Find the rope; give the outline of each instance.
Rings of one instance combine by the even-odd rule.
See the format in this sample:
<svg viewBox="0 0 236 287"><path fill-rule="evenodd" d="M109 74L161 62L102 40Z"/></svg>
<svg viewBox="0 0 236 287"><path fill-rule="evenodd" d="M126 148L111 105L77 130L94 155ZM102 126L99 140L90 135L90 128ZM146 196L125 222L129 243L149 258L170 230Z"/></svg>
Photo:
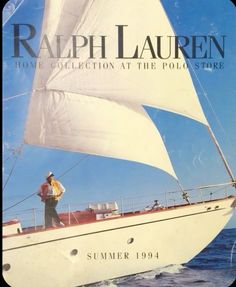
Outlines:
<svg viewBox="0 0 236 287"><path fill-rule="evenodd" d="M204 97L205 97L210 108L216 121L223 133L225 138L227 139L228 143L230 143L231 147L231 148L235 155L235 153L234 146L231 141L227 135L227 134L221 122L217 116L217 115L207 95L207 93L204 88L202 84L196 73L190 60L191 59L187 59L187 63L188 62L195 77L199 85L201 90L202 90ZM173 31L175 35L177 34L174 28L174 27L170 21L169 22ZM167 19L168 17L166 11L162 3L163 2L160 2L162 6L163 10L166 15ZM179 43L181 46L181 42L179 39Z"/></svg>
<svg viewBox="0 0 236 287"><path fill-rule="evenodd" d="M33 92L38 91L45 89L45 87L41 87L41 88L34 89L31 91L24 92L10 97L3 98L3 101L8 101L22 96L30 94Z"/></svg>
<svg viewBox="0 0 236 287"><path fill-rule="evenodd" d="M37 193L38 192L34 192L34 193L28 196L22 200L5 209L2 211L4 212L18 205L31 197Z"/></svg>
<svg viewBox="0 0 236 287"><path fill-rule="evenodd" d="M13 99L16 98L26 95L27 95L32 92L29 92L31 91L27 92L26 92L15 95L10 97L4 98L3 97L3 101L8 101Z"/></svg>
<svg viewBox="0 0 236 287"><path fill-rule="evenodd" d="M196 73L190 60L191 59L187 59L187 63L188 62L195 77L203 93L203 94L207 101L210 108L211 109L214 116L218 124L226 136L226 133L218 117L217 116L216 112L215 112L213 107L207 95L207 93L204 88L199 78L198 77L197 73ZM170 23L171 27L174 32L175 36L177 34L174 28L174 27L170 21ZM165 13L167 13L166 12L163 5L162 6ZM181 46L181 42L179 39L179 43ZM167 14L166 16L168 17Z"/></svg>
<svg viewBox="0 0 236 287"><path fill-rule="evenodd" d="M67 174L69 172L74 168L79 165L82 161L89 157L89 155L85 155L84 157L80 159L77 163L60 175L58 178L60 178ZM36 194L38 193L36 191L25 198L9 207L3 210L3 212L4 212L18 205L26 200L30 198ZM14 162L13 166L5 183L3 189L4 190L8 183L11 177L16 165L18 158L18 156L17 156ZM21 93L14 96L8 97L9 98L4 98L3 101L7 101L20 97L27 95L31 93L31 91L26 92L22 93ZM42 88L34 89L33 88L33 92L36 91L45 89L44 88L43 86ZM20 149L20 153L21 152L23 145L23 143ZM9 156L6 161L10 158Z"/></svg>
<svg viewBox="0 0 236 287"><path fill-rule="evenodd" d="M68 169L63 173L59 176L56 178L60 178L64 176L74 168L79 165L82 161L89 157L91 155L86 155L82 158L78 161L78 162ZM3 210L3 212L4 212L16 206L25 201L33 196L38 193L38 192L38 191L31 194L25 198L18 202L10 206Z"/></svg>
<svg viewBox="0 0 236 287"><path fill-rule="evenodd" d="M18 154L15 159L13 166L3 187L3 192L6 187L9 181L16 166L17 161L19 157L19 156L21 153L23 146L23 144L21 144L21 145L17 152L18 152ZM10 158L9 156L8 160Z"/></svg>
<svg viewBox="0 0 236 287"><path fill-rule="evenodd" d="M201 82L196 72L195 71L191 62L188 58L187 60L196 79L203 93L204 97L205 97L210 108L218 124L224 133L225 135L226 133L221 122L217 116L217 115L208 97L208 95Z"/></svg>
<svg viewBox="0 0 236 287"><path fill-rule="evenodd" d="M6 187L8 183L15 168L18 158L19 157L16 157L12 168L8 176L8 178L7 178L5 183L3 187L3 192Z"/></svg>
<svg viewBox="0 0 236 287"><path fill-rule="evenodd" d="M85 155L84 157L80 159L77 163L70 168L68 169L63 173L59 176L56 178L61 178L62 177L72 170L74 168L80 164L83 160L87 159L90 155Z"/></svg>
<svg viewBox="0 0 236 287"><path fill-rule="evenodd" d="M7 157L4 161L4 163L8 161L11 157L10 155L9 157Z"/></svg>
<svg viewBox="0 0 236 287"><path fill-rule="evenodd" d="M233 149L233 145L231 141L229 139L223 126L214 109L209 98L208 99L208 95L203 86L197 74L192 65L191 61L188 58L187 60L196 79L199 85L201 90L202 90L203 94L206 99L209 106L216 121L223 133L225 137L228 141L229 142L234 153L235 153L235 150Z"/></svg>
<svg viewBox="0 0 236 287"><path fill-rule="evenodd" d="M15 7L14 12L13 10L11 14L10 12L10 14L5 20L2 25L3 28L5 25L9 20L16 12L22 4L24 1L21 1L16 7L14 4L14 9ZM4 14L4 10L3 8L3 12ZM5 10L7 9L6 7Z"/></svg>
<svg viewBox="0 0 236 287"><path fill-rule="evenodd" d="M232 185L236 184L236 181L232 182L230 182L219 184L215 184L203 186L201 186L194 188L185 189L182 191L192 191L197 190L208 189L216 187L227 186L231 186L229 185L234 186ZM175 191L166 192L169 193L177 193L181 192L179 190L175 190Z"/></svg>

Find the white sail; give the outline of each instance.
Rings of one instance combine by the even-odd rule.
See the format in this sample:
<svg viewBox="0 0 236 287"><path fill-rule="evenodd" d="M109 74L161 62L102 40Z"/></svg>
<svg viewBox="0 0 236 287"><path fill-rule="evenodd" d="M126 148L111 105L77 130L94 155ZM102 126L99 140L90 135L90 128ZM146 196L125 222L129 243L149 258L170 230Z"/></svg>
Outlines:
<svg viewBox="0 0 236 287"><path fill-rule="evenodd" d="M173 30L159 0L98 0L94 0L85 5L83 11L74 9L74 16L78 15L76 23L67 24L68 31L63 30L64 35L68 35L73 28L73 35L77 35L78 45L82 45L84 40L81 36L88 37L95 34L94 45L101 45L100 35L106 35L106 59L101 59L101 48L94 48L94 59L89 59L89 45L77 49L77 58L67 58L72 49L72 38L67 39L67 43L64 48L63 53L46 84L47 88L105 98L117 101L128 102L156 107L186 116L207 125L207 121L203 112L189 73L188 69L172 69L168 68L162 69L163 60L167 66L172 62L177 63L181 66L186 65L184 57L180 51L180 59L176 60L170 58L165 60L153 59L145 39L149 35L155 50L156 40L155 35L162 36L162 55L167 58L169 49L169 36L174 36ZM124 56L133 57L137 46L139 47L138 52L144 59L117 59L118 41L117 25L127 25L124 29ZM70 17L71 13L66 10L74 6L74 1L67 1L66 6L62 7L63 13L68 17L61 17L61 22ZM114 68L105 69L98 67L98 61L102 65L112 64ZM130 69L122 67L123 62L131 62ZM143 68L144 63L149 65L149 68ZM156 68L150 68L154 61ZM87 68L81 64L87 62ZM94 61L97 66L93 69ZM52 50L57 51L54 45ZM59 29L57 34L62 34ZM174 49L172 41L172 52ZM143 47L147 49L142 52Z"/></svg>
<svg viewBox="0 0 236 287"><path fill-rule="evenodd" d="M45 86L54 69L57 59L49 56L44 39L44 35L47 35L48 42L53 51L56 46L56 39L53 35L63 35L60 45L61 49L65 48L66 44L77 24L78 20L85 21L88 13L96 2L92 0L88 1L84 0L79 1L75 0L66 1L62 0L58 1L56 7L54 1L49 0L45 2L45 10L41 36L41 47L38 61L41 65L37 65L34 82L33 89L25 131L25 143L42 146L117 158L139 162L159 168L165 171L174 177L177 178L165 147L160 135L157 129L141 105L117 102L95 97L86 96L86 93L81 95L78 91L72 93L65 91L61 91L57 88L53 90ZM77 81L76 75L73 75L73 81Z"/></svg>
<svg viewBox="0 0 236 287"><path fill-rule="evenodd" d="M64 35L60 39L60 48L63 50L66 45L68 40L73 33L74 28L79 20L77 19L82 19L84 13L90 6L93 0L72 0L68 1L64 0L45 0L45 4L41 35L40 44L40 49L38 61L42 66L36 72L34 82L34 89L44 87L49 77L52 73L54 64L57 60L56 58L50 57L47 44L44 40L44 36L46 35L49 44L53 51L55 51L57 43L57 39L54 35Z"/></svg>
<svg viewBox="0 0 236 287"><path fill-rule="evenodd" d="M58 1L56 7L53 0L46 0L45 5L45 10L41 36L41 42L38 62L42 65L37 65L25 133L25 143L39 145L135 161L157 167L177 178L160 134L141 105L149 105L190 117L203 123L207 123L193 85L189 72L185 70L138 69L137 59L132 59L132 65L130 69L121 68L122 59L116 59L117 47L117 25L128 25L125 43L125 53L131 55L136 45L141 46L147 35L154 35L173 36L174 34L162 6L159 1L153 0L146 1L142 0L119 1L111 0L82 0ZM114 69L82 69L71 66L86 62L91 65L97 61L88 59L88 48L79 49L79 58L68 58L68 51L71 51L71 35L83 35L84 39L90 35L106 35L106 50L109 55L109 59L99 59L100 64L106 63L110 58L115 65ZM60 50L60 58L51 56ZM180 62L185 63L182 53ZM98 48L95 57L101 52ZM163 50L169 45L165 42ZM59 67L58 64L62 64L64 68ZM148 63L154 61L149 58ZM61 35L58 39L55 35Z"/></svg>
<svg viewBox="0 0 236 287"><path fill-rule="evenodd" d="M143 108L134 105L117 103L103 99L76 94L54 91L35 91L32 97L25 134L25 143L67 150L111 157L144 163L162 169L174 177L177 178L170 161L165 147L161 137L158 131Z"/></svg>

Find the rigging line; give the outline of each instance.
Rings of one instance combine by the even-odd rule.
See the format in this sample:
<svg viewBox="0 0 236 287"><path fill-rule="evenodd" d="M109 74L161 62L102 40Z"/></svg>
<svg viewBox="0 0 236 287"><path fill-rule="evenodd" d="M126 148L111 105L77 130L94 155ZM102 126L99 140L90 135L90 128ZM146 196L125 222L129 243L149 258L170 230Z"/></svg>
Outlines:
<svg viewBox="0 0 236 287"><path fill-rule="evenodd" d="M218 151L224 164L227 171L233 183L233 186L236 188L234 177L234 176L226 159L222 150L209 124L207 127L212 139L215 144ZM225 131L213 108L205 90L198 77L194 69L193 68L191 61L188 59L187 59L191 69L194 74L194 75L202 90L204 95L207 100L208 104L210 107L215 117L217 122L220 126L221 129L223 130L226 137L227 139L226 133ZM176 32L171 22L169 21L171 27L175 35L176 35ZM164 12L166 15L167 19L169 19L167 15L163 5L161 1L160 2L161 4ZM178 43L181 45L181 41L179 39ZM183 58L185 59L184 55Z"/></svg>
<svg viewBox="0 0 236 287"><path fill-rule="evenodd" d="M3 187L3 192L6 187L9 181L16 166L17 161L19 157L19 156L21 153L23 146L23 145L22 143L18 151L18 156L17 154L13 164L12 168L8 176L8 178L7 178Z"/></svg>
<svg viewBox="0 0 236 287"><path fill-rule="evenodd" d="M197 81L198 82L201 89L205 98L206 98L208 104L212 112L215 119L223 133L228 142L230 143L232 151L235 153L234 149L233 148L234 146L229 138L226 133L221 122L217 116L217 115L213 107L201 82L196 73L190 60L191 59L185 59L185 56L184 59L188 62L195 77ZM160 3L167 18L168 20L169 18L167 14L163 4L161 0ZM169 23L175 35L177 35L176 31L173 26L170 20ZM181 42L179 39L179 43L181 46Z"/></svg>
<svg viewBox="0 0 236 287"><path fill-rule="evenodd" d="M233 145L231 141L229 139L223 126L214 109L209 98L208 99L208 95L203 86L196 72L195 71L191 62L190 59L187 59L187 63L188 62L195 77L199 85L201 90L202 90L204 97L205 97L210 108L216 121L221 129L224 135L227 139L231 146L232 148L233 146ZM234 152L235 154L235 151L236 150L232 149Z"/></svg>
<svg viewBox="0 0 236 287"><path fill-rule="evenodd" d="M8 183L15 168L17 160L18 160L18 157L16 157L12 168L7 178L3 187L3 192L6 187Z"/></svg>
<svg viewBox="0 0 236 287"><path fill-rule="evenodd" d="M205 189L217 187L231 186L233 184L231 183L236 184L236 181L232 182L229 182L225 183L215 184L203 186L201 186L193 188L184 189L184 191L191 191ZM179 191L180 190L176 190L174 191L170 191L166 193L178 193Z"/></svg>
<svg viewBox="0 0 236 287"><path fill-rule="evenodd" d="M3 98L3 101L8 101L13 99L16 98L27 95L32 92L30 91L22 93L21 93L14 96L9 97L5 98Z"/></svg>
<svg viewBox="0 0 236 287"><path fill-rule="evenodd" d="M233 183L234 183L235 179L234 175L228 163L220 146L210 126L207 126L207 128L213 141L214 142L219 153L223 161L225 167ZM235 183L234 186L236 189Z"/></svg>
<svg viewBox="0 0 236 287"><path fill-rule="evenodd" d="M83 157L75 164L70 168L68 169L63 173L56 178L60 178L62 177L69 172L74 168L79 165L82 161L89 157L91 155L86 155ZM16 203L11 206L8 207L3 210L3 212L4 212L18 205L26 200L30 198L39 192L37 191L36 191L20 201Z"/></svg>
<svg viewBox="0 0 236 287"><path fill-rule="evenodd" d="M230 167L222 150L216 137L215 136L213 131L210 125L208 125L206 126L211 137L220 155L224 165L232 181L234 187L236 188L235 182L235 178L233 173ZM188 58L188 61L197 81L199 84L203 92L203 94L207 100L208 103L214 115L217 122L226 136L226 133L223 127L214 110L208 97L207 98L207 94L198 77L192 65L190 60ZM229 140L228 138L228 141L232 144Z"/></svg>
<svg viewBox="0 0 236 287"><path fill-rule="evenodd" d="M15 7L14 5L14 9L15 8L13 12L12 10L12 12L5 20L4 22L3 20L2 27L6 26L5 25L9 20L16 12L20 7L24 1L25 0L23 0L18 4L19 5ZM3 12L4 14L4 9Z"/></svg>
<svg viewBox="0 0 236 287"><path fill-rule="evenodd" d="M4 163L8 161L11 157L10 155L9 157L7 157L4 161Z"/></svg>
<svg viewBox="0 0 236 287"><path fill-rule="evenodd" d="M70 168L68 169L63 173L59 176L56 178L61 178L62 177L69 172L74 168L80 164L83 160L87 159L90 155L86 154L88 155L86 155L83 157L75 164Z"/></svg>
<svg viewBox="0 0 236 287"><path fill-rule="evenodd" d="M18 205L28 199L36 194L38 192L35 192L33 193L22 200L16 203L11 206L10 206L2 211L4 212Z"/></svg>
<svg viewBox="0 0 236 287"><path fill-rule="evenodd" d="M207 95L207 93L204 88L199 78L196 73L190 60L185 58L189 64L194 75L203 93L203 94L207 101L210 108L211 109L214 116L218 124L222 130L225 135L226 135L226 133L221 122L217 116L217 115ZM174 32L175 35L177 35L177 34L171 22L170 23L171 27ZM179 39L179 43L181 46L181 42ZM165 11L164 7L162 4L164 11ZM167 14L166 16L168 17Z"/></svg>
<svg viewBox="0 0 236 287"><path fill-rule="evenodd" d="M16 98L26 95L27 95L33 92L38 91L45 89L45 87L40 87L42 88L32 89L32 91L25 92L9 97L3 98L3 101L8 101L13 99Z"/></svg>

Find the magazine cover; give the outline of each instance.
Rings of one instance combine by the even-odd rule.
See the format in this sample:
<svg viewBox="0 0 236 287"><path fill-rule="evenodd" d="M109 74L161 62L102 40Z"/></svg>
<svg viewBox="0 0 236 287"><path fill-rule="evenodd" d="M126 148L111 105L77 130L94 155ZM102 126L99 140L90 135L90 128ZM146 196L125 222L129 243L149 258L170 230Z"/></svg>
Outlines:
<svg viewBox="0 0 236 287"><path fill-rule="evenodd" d="M236 205L236 125L235 52L236 42L235 1L137 0L10 0L3 8L3 219L3 277L8 286L23 287L129 286L190 286L223 287L232 285L236 275L236 216L234 212Z"/></svg>

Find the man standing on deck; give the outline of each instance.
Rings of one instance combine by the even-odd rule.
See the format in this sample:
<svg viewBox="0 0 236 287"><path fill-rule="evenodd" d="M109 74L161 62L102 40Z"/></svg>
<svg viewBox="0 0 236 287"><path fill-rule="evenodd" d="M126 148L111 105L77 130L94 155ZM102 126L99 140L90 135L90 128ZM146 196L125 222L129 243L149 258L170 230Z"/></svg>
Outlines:
<svg viewBox="0 0 236 287"><path fill-rule="evenodd" d="M49 172L46 177L46 182L41 185L38 194L41 198L41 199L45 204L45 228L52 227L53 225L53 220L57 226L64 226L64 222L61 222L56 210L56 207L63 194L65 191L65 189L62 184L58 181L54 179L54 174L51 172Z"/></svg>

